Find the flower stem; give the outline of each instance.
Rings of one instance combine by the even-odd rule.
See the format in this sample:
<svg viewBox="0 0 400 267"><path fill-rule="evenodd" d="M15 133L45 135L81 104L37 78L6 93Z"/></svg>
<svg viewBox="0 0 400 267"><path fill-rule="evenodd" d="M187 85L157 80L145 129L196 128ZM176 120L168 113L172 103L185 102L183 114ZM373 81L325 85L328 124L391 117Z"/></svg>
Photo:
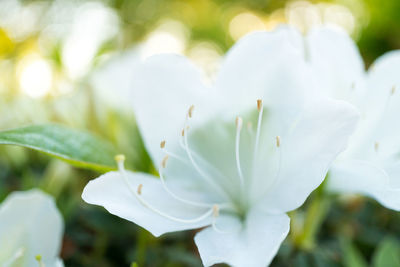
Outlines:
<svg viewBox="0 0 400 267"><path fill-rule="evenodd" d="M312 195L310 203L309 203L305 214L300 214L296 211L291 214L292 220L292 229L291 239L294 246L298 249L302 250L309 251L315 248L316 244L317 235L329 211L331 204L331 200L330 196L326 194L324 189L325 181Z"/></svg>

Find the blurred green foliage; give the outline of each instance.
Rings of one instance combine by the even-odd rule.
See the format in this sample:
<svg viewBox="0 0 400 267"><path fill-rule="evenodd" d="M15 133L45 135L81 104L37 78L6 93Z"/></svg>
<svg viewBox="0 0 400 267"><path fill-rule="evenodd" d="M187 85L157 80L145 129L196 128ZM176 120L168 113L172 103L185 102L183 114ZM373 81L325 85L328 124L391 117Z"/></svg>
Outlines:
<svg viewBox="0 0 400 267"><path fill-rule="evenodd" d="M236 41L230 30L232 19L245 11L254 14L267 25L287 20L283 15L294 1L274 0L106 0L102 2L104 7L109 7L118 17L118 32L100 41L87 71L77 78L68 76L63 50L65 46L64 33L43 39L43 34L58 26L68 28L72 22L68 21L49 22L48 13L53 9L62 16L64 6L78 6L90 1L78 0L51 1L25 0L20 2L21 6L34 8L39 15L34 28L24 34L16 35L5 23L0 25L0 130L17 127L31 123L57 122L78 129L91 131L112 143L119 152L126 155L128 168L138 171L155 172L143 145L132 111L115 108L99 97L89 80L92 72L109 57L145 40L165 19L177 21L184 25L187 44L183 52L187 52L199 42L208 42L219 54L224 52ZM193 240L194 231L170 234L157 239L135 225L110 214L103 209L83 203L80 196L83 188L89 180L100 174L94 172L75 168L60 161L20 147L0 146L0 201L12 190L25 190L36 186L56 197L58 206L64 217L66 226L62 254L66 266L128 266L133 262L139 266L202 266ZM317 191L303 207L291 215L297 226L292 228L292 236L298 238L305 234L301 221L310 211L321 209L327 218L319 223L315 239L305 246L301 238L295 242L288 237L271 266L336 266L357 267L366 266L383 267L400 265L400 214L386 209L371 200L357 198L337 199L319 199ZM353 35L368 66L386 51L400 48L400 0L332 0L328 1L309 1L314 4L327 3L345 6L353 15L354 23ZM33 51L38 52L51 66L53 76L68 83L73 89L66 93L57 90L40 98L30 98L19 89L20 63L23 57ZM0 2L0 8L9 13L13 10L6 4L11 1ZM17 26L23 28L21 20Z"/></svg>

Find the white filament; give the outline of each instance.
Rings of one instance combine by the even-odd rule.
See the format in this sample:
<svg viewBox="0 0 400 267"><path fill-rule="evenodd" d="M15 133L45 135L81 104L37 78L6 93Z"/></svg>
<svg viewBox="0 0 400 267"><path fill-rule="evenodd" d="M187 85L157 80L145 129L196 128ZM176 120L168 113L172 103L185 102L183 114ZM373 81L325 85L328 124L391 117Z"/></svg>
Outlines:
<svg viewBox="0 0 400 267"><path fill-rule="evenodd" d="M244 184L244 180L243 173L241 168L240 159L240 135L243 123L242 118L238 117L237 116L236 123L236 135L235 146L236 162L237 170L241 185L243 186Z"/></svg>
<svg viewBox="0 0 400 267"><path fill-rule="evenodd" d="M126 176L124 165L124 161L120 158L117 162L119 171L120 172L123 179L131 193L132 193L141 204L150 210L159 215L170 220L181 223L185 223L190 224L199 222L211 216L213 212L213 208L208 209L205 213L196 218L190 219L183 219L172 216L161 211L151 205L142 198L137 191L140 191L138 190L134 190L131 185ZM141 191L143 186L139 186L140 190Z"/></svg>
<svg viewBox="0 0 400 267"><path fill-rule="evenodd" d="M164 176L162 171L163 167L161 166L159 169L159 174L162 185L165 191L177 200L190 205L201 207L212 208L213 206L213 204L202 203L193 201L187 200L177 195L168 188L165 181Z"/></svg>

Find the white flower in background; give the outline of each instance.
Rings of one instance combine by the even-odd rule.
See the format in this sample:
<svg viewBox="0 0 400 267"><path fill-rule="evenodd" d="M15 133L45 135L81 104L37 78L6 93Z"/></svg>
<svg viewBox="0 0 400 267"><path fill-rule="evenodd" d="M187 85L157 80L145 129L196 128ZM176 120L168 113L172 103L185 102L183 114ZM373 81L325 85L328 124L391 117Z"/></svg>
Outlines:
<svg viewBox="0 0 400 267"><path fill-rule="evenodd" d="M339 157L332 166L329 172L328 189L335 192L359 193L376 198L382 205L395 210L400 210L400 125L399 121L400 115L400 52L396 51L387 53L377 60L366 73L363 62L356 45L348 35L339 29L326 27L312 29L304 39L298 34L298 39L303 39L304 47L300 47L299 51L305 51L304 56L311 66L319 83L320 89L330 97L347 101L359 109L361 116L357 129L349 141L349 146Z"/></svg>
<svg viewBox="0 0 400 267"><path fill-rule="evenodd" d="M0 266L5 267L36 267L40 266L53 267L60 267L64 265L58 257L60 251L63 232L63 220L56 206L52 197L38 190L32 190L23 192L12 192L0 205Z"/></svg>
<svg viewBox="0 0 400 267"><path fill-rule="evenodd" d="M307 197L323 180L331 163L344 148L356 122L358 115L352 107L344 102L324 99L316 95L312 79L303 59L295 50L293 54L284 47L290 44L291 35L283 28L271 33L261 32L247 36L237 43L228 54L213 87L209 88L204 85L199 71L185 58L177 55L159 55L150 58L134 71L134 79L132 99L137 120L146 146L159 172L159 178L149 174L124 171L122 156L117 157L120 171L107 173L92 181L85 187L82 197L88 203L104 206L109 212L140 225L156 236L169 232L207 227L196 235L195 240L205 267L222 262L235 266L265 266L270 263L289 231L289 218L285 213L299 207Z"/></svg>

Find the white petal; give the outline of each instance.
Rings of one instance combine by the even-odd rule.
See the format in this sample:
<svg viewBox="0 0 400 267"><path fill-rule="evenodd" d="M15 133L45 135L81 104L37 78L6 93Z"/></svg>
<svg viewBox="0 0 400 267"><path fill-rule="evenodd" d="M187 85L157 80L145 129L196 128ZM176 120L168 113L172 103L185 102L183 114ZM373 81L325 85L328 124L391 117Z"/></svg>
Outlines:
<svg viewBox="0 0 400 267"><path fill-rule="evenodd" d="M89 182L84 189L82 197L87 203L102 206L110 212L115 215L135 223L149 231L155 236L159 236L164 233L182 230L198 228L209 224L212 216L195 223L185 223L175 221L160 215L151 210L138 201L134 194L127 185L119 172L110 172L96 179ZM185 204L176 200L165 191L159 179L153 176L142 173L135 173L127 172L126 174L132 190L136 191L139 185L143 184L141 197L154 208L161 212L180 219L191 219L196 218L207 212L207 209L195 207ZM173 189L174 193L179 194L179 190Z"/></svg>
<svg viewBox="0 0 400 267"><path fill-rule="evenodd" d="M368 97L371 102L378 102L381 104L385 104L389 96L393 94L399 93L398 90L400 90L400 78L399 74L400 62L400 50L396 51L392 51L387 53L376 60L370 69L368 73Z"/></svg>
<svg viewBox="0 0 400 267"><path fill-rule="evenodd" d="M138 48L127 51L122 54L117 56L95 71L93 75L91 76L90 81L94 88L95 95L99 97L102 102L107 104L114 108L126 110L131 109L131 104L130 95L132 90L133 70L141 62L140 55L140 51Z"/></svg>
<svg viewBox="0 0 400 267"><path fill-rule="evenodd" d="M252 267L260 267L269 265L289 231L289 218L286 214L276 215L269 215L265 214L260 211L255 209L249 213L245 223L236 231L229 227L220 229L227 232L217 232L211 227L205 229L195 236L195 242L198 248L202 261L205 266L209 266L219 263L226 263L232 266L241 267L245 266Z"/></svg>
<svg viewBox="0 0 400 267"><path fill-rule="evenodd" d="M166 140L168 144L175 144L180 135L183 128L187 113L191 105L195 105L196 109L203 105L205 108L199 112L195 111L196 120L199 121L199 116L206 116L207 112L212 112L213 102L213 97L210 90L203 85L200 71L185 58L177 55L158 55L150 58L138 68L134 72L134 80L132 86L132 99L137 122L147 148L154 162L161 162L163 155L159 146L161 141Z"/></svg>
<svg viewBox="0 0 400 267"><path fill-rule="evenodd" d="M366 161L350 160L340 161L333 164L329 172L327 187L328 191L339 193L353 193L365 195L374 198L385 207L399 211L400 209L400 189L393 186L389 178L388 173L381 168ZM392 168L390 172L393 176L399 173L398 165L396 170Z"/></svg>
<svg viewBox="0 0 400 267"><path fill-rule="evenodd" d="M227 105L231 108L234 107L236 111L246 108L250 105L254 106L257 99L261 99L274 103L274 99L270 100L270 93L279 94L278 100L293 99L290 94L287 94L286 87L281 88L280 84L291 80L288 76L294 69L300 75L306 67L305 66L302 48L303 46L303 39L299 32L291 28L285 27L281 27L277 30L272 32L258 32L247 35L236 43L228 52L218 75L216 84L218 89L222 92L226 99L223 104Z"/></svg>
<svg viewBox="0 0 400 267"><path fill-rule="evenodd" d="M308 196L324 179L330 165L340 152L345 149L349 137L355 128L358 117L358 113L351 105L341 101L337 101L322 99L313 99L298 118L288 133L282 134L281 147L280 145L281 160L277 175L273 185L266 194L264 201L264 208L274 212L286 212L294 209L298 207L305 201Z"/></svg>
<svg viewBox="0 0 400 267"><path fill-rule="evenodd" d="M369 71L368 82L368 89L366 97L362 98L364 103L362 107L362 116L357 130L350 140L352 144L341 157L346 158L350 158L374 162L374 164L385 164L395 158L400 151L400 140L398 137L400 133L400 126L398 122L398 114L400 114L400 91L396 89L400 87L400 77L397 72L400 67L400 51L388 53L377 60Z"/></svg>
<svg viewBox="0 0 400 267"><path fill-rule="evenodd" d="M63 232L63 223L61 215L57 209L54 200L49 196L38 190L32 190L24 192L15 192L10 194L0 206L0 261L12 256L20 250L22 252L21 257L26 266L37 266L36 255L40 254L45 262L51 262L56 259L60 251Z"/></svg>
<svg viewBox="0 0 400 267"><path fill-rule="evenodd" d="M310 63L314 70L315 74L319 81L319 85L320 89L325 91L327 95L339 99L349 101L356 104L359 94L362 94L365 85L364 83L365 73L363 61L353 40L343 31L338 28L328 27L321 27L312 29L306 38L306 49Z"/></svg>

